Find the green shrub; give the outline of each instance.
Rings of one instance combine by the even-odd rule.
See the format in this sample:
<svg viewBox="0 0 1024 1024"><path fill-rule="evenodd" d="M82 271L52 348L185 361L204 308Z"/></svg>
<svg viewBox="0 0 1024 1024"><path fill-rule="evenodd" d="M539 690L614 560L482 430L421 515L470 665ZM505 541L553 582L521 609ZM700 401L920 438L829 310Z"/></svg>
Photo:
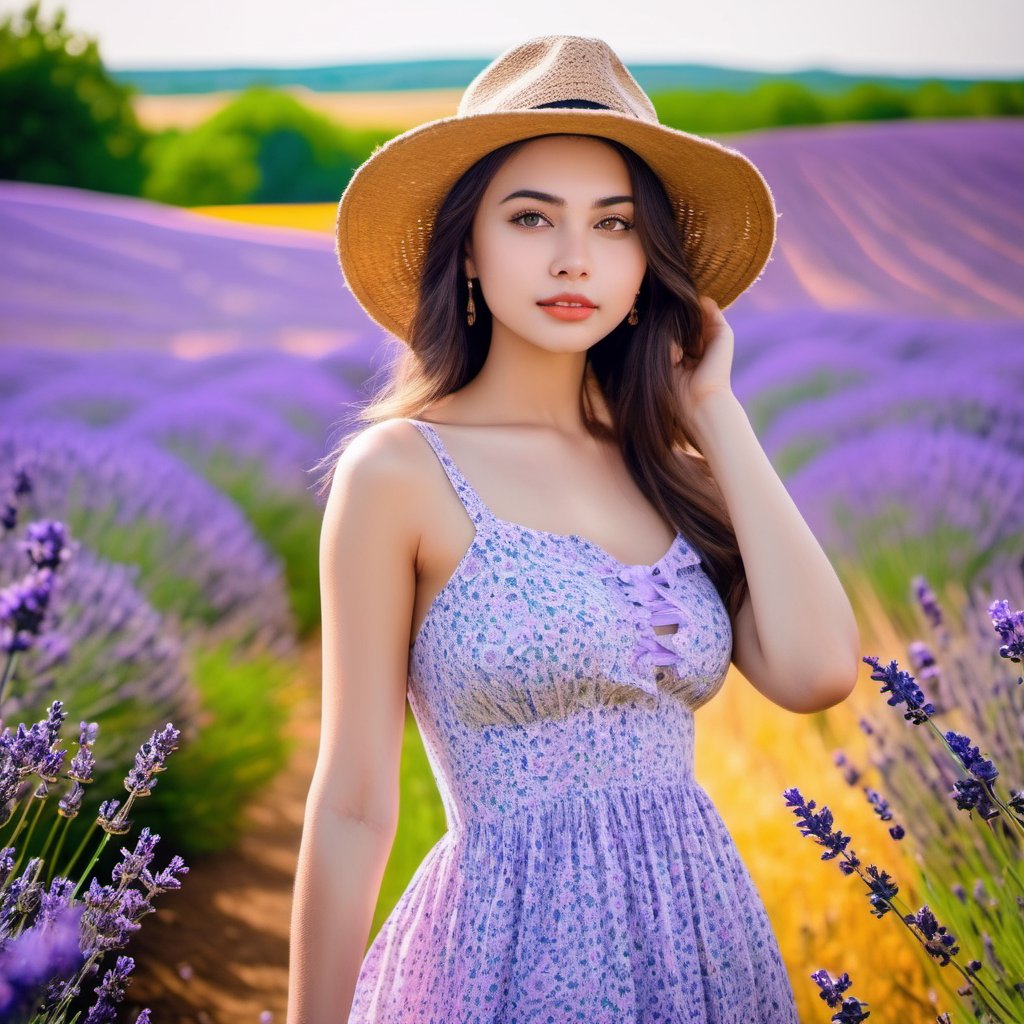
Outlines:
<svg viewBox="0 0 1024 1024"><path fill-rule="evenodd" d="M392 133L384 131L352 131L307 108L290 94L265 87L252 87L189 133L167 133L153 141L146 153L150 168L143 194L152 199L182 205L336 201L355 168Z"/></svg>
<svg viewBox="0 0 1024 1024"><path fill-rule="evenodd" d="M227 643L215 648L195 649L191 676L201 696L199 732L194 741L175 752L175 770L162 775L150 798L138 809L137 820L161 835L184 856L220 851L236 845L244 822L244 809L286 765L296 741L285 733L295 692L288 684L295 665L269 654L237 660L230 655L235 645Z"/></svg>
<svg viewBox="0 0 1024 1024"><path fill-rule="evenodd" d="M33 3L21 14L8 14L0 23L0 108L3 112L3 129L0 133L0 178L70 186L123 194L138 194L145 175L143 150L148 135L137 122L131 100L134 90L113 80L103 66L95 40L66 29L64 11L59 9L50 21L40 16L39 3Z"/></svg>

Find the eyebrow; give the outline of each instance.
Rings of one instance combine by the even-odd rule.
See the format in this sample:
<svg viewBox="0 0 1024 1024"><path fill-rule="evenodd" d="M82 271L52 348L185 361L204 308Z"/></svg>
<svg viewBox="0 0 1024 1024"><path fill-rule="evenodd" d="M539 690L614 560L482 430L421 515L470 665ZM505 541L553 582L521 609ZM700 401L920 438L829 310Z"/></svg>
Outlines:
<svg viewBox="0 0 1024 1024"><path fill-rule="evenodd" d="M529 198L559 206L566 206L566 200L543 192L527 189L523 189L514 192L507 196L498 205L517 198ZM593 204L593 208L601 208L627 202L630 203L634 202L633 197L628 195L618 195L598 199Z"/></svg>

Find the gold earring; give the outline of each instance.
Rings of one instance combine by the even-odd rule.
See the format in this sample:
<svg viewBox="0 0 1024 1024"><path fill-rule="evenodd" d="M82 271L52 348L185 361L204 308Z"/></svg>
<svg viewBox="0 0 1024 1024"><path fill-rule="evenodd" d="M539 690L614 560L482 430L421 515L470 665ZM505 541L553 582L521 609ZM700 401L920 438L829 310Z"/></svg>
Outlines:
<svg viewBox="0 0 1024 1024"><path fill-rule="evenodd" d="M473 297L473 285L472 278L467 277L468 292L467 315L467 323L470 327L475 323L476 315L475 305Z"/></svg>
<svg viewBox="0 0 1024 1024"><path fill-rule="evenodd" d="M632 326L635 326L638 322L638 312L636 306L636 298L629 313L627 322ZM637 297L640 295L638 290Z"/></svg>

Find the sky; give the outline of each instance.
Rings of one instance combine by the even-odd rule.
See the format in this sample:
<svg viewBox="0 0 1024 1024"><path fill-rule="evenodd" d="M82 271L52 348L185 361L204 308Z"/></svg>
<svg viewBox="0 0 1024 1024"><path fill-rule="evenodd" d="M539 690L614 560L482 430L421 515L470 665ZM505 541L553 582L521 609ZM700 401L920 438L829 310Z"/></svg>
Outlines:
<svg viewBox="0 0 1024 1024"><path fill-rule="evenodd" d="M97 36L105 63L113 69L252 66L309 66L439 57L472 57L490 60L513 45L539 35L564 33L604 38L624 61L705 63L777 71L819 67L848 72L979 77L1024 77L1024 0L715 0L699 4L667 0L511 0L499 4L481 0L403 0L397 3L380 0L288 0L279 4L254 0L42 0L45 13L64 7L69 27ZM20 11L27 4L0 0L0 12Z"/></svg>

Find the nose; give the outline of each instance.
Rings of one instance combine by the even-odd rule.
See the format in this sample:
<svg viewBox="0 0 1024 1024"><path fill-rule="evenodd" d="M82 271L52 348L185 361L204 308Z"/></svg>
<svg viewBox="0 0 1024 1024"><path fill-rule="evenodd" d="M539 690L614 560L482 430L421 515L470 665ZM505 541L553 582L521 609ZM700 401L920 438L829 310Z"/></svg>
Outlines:
<svg viewBox="0 0 1024 1024"><path fill-rule="evenodd" d="M555 255L551 268L552 275L558 277L567 277L572 280L589 276L590 264L587 229L565 227L558 235Z"/></svg>

